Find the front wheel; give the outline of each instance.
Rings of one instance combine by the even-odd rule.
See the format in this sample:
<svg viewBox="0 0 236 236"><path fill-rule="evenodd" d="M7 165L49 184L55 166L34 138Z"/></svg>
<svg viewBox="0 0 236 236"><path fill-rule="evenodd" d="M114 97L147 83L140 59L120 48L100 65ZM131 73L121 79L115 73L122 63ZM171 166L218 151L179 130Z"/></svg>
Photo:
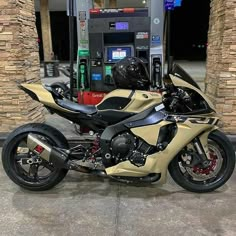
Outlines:
<svg viewBox="0 0 236 236"><path fill-rule="evenodd" d="M203 168L201 165L191 166L186 165L186 158L189 154L188 150L183 151L173 159L169 166L169 172L174 181L178 184L185 189L190 191L199 193L210 192L220 187L227 182L227 181L231 176L234 170L235 164L235 153L232 145L226 136L221 132L216 130L209 134L208 140L208 144L209 152L211 158L209 166L207 168Z"/></svg>

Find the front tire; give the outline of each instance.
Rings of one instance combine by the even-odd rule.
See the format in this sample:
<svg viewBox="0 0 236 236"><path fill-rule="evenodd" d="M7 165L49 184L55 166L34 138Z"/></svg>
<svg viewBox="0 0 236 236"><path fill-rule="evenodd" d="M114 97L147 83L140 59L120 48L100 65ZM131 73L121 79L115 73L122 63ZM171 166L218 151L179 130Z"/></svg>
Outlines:
<svg viewBox="0 0 236 236"><path fill-rule="evenodd" d="M208 146L210 150L210 145L213 150L217 153L218 158L221 158L220 166L217 172L214 176L207 178L206 174L207 174L209 170L204 170L197 167L193 167L193 170L189 171L185 169L185 173L183 170L182 160L181 155L177 155L172 161L169 166L169 172L174 181L179 185L185 189L192 192L202 193L209 192L213 191L225 184L232 174L234 170L235 166L235 153L232 145L228 139L225 134L224 134L218 130L214 130L216 131L211 132L207 140L212 143ZM197 179L197 174L203 174L202 179Z"/></svg>
<svg viewBox="0 0 236 236"><path fill-rule="evenodd" d="M13 131L8 137L3 146L2 153L2 161L3 167L6 173L11 180L16 184L25 189L33 191L42 191L50 189L56 185L63 180L69 170L57 168L47 162L36 156L28 149L26 143L27 137L29 133L37 134L38 135L52 145L61 148L68 149L68 143L63 134L56 129L50 126L43 124L33 123L35 124L28 124L20 127ZM39 160L38 164L28 164L28 160L32 161L33 157ZM24 158L24 164L21 163ZM41 171L39 176L39 170Z"/></svg>

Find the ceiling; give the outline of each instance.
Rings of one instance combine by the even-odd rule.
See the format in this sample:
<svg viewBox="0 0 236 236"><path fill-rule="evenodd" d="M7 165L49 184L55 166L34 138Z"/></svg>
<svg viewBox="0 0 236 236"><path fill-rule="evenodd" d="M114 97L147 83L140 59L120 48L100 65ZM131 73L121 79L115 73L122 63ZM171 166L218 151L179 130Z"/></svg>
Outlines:
<svg viewBox="0 0 236 236"><path fill-rule="evenodd" d="M67 0L49 0L49 7L50 11L66 11L67 7ZM117 0L117 6L118 8L129 7L142 7L146 5L142 3L144 1L142 0ZM36 11L39 11L40 7L40 0L35 0L35 7Z"/></svg>

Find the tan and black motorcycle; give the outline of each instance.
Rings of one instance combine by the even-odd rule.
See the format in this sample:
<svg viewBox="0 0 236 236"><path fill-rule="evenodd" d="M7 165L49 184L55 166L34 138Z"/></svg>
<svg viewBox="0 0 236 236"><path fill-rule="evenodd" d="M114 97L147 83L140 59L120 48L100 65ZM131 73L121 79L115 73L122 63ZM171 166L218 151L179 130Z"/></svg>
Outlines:
<svg viewBox="0 0 236 236"><path fill-rule="evenodd" d="M23 188L36 191L47 190L59 183L66 175L69 170L73 170L110 178L127 183L150 183L158 181L163 184L166 180L168 171L176 183L188 190L194 192L210 192L225 184L232 174L235 166L235 153L229 140L218 128L217 124L219 119L210 100L203 94L198 86L190 76L179 66L175 65L172 71L164 80L164 88L162 94L143 90L118 89L107 94L101 103L96 106L88 106L74 103L68 100L50 87L37 84L22 84L21 88L34 99L42 103L48 110L61 116L79 125L81 130L89 130L94 132L92 140L69 147L67 140L59 130L45 124L29 124L19 127L9 135L4 145L2 153L2 160L4 169L11 180ZM129 68L132 73L136 70L132 65ZM86 137L89 134L81 133L81 137ZM137 83L142 84L143 76ZM118 69L120 74L124 66ZM116 84L121 85L117 80Z"/></svg>

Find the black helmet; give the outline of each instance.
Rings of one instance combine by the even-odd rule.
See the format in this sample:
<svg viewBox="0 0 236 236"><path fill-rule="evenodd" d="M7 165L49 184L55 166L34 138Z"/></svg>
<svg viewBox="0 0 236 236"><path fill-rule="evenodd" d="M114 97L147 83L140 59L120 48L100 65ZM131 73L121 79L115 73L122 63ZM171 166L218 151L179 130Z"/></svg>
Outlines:
<svg viewBox="0 0 236 236"><path fill-rule="evenodd" d="M112 73L115 84L117 88L126 89L149 90L150 82L148 72L146 67L141 59L134 57L126 57L115 64L112 69Z"/></svg>

